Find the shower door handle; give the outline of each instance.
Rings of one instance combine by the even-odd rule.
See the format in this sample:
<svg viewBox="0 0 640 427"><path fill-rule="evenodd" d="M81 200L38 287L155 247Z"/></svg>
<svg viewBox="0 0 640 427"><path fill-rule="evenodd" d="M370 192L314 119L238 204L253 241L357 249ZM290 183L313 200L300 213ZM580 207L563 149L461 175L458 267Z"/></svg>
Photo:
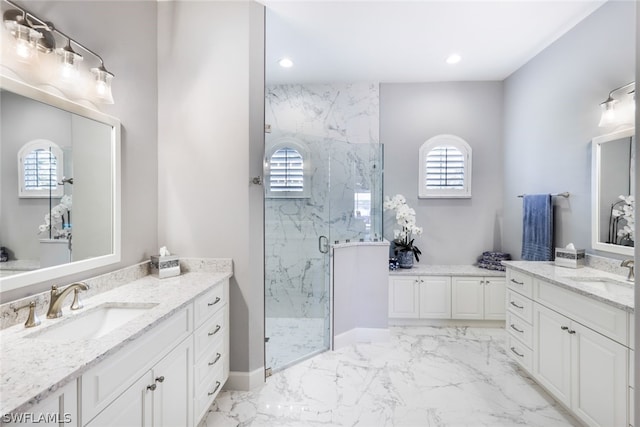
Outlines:
<svg viewBox="0 0 640 427"><path fill-rule="evenodd" d="M320 235L318 241L318 248L321 253L328 253L329 249L329 241L327 237L322 235Z"/></svg>

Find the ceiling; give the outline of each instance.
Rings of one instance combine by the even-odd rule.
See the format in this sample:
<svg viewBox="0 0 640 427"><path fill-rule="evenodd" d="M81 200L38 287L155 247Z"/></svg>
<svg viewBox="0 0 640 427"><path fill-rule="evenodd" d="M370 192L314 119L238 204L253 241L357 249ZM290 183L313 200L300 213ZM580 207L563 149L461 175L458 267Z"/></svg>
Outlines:
<svg viewBox="0 0 640 427"><path fill-rule="evenodd" d="M266 80L270 84L289 83L366 82L502 81L603 4L607 0L536 0L462 1L456 0L388 1L296 1L262 0L266 7ZM458 53L462 59L458 64L450 65L444 61L452 53ZM279 66L277 61L287 56L294 62L294 66L286 69Z"/></svg>

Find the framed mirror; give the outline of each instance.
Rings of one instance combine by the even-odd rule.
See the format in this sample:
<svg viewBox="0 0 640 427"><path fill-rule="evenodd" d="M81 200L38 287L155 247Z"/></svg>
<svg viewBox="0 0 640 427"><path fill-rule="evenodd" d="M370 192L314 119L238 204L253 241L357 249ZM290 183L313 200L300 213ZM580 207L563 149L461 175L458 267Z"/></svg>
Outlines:
<svg viewBox="0 0 640 427"><path fill-rule="evenodd" d="M592 249L632 256L634 255L634 235L630 226L635 219L631 212L631 200L629 196L635 194L635 128L627 128L613 133L594 138L592 144Z"/></svg>
<svg viewBox="0 0 640 427"><path fill-rule="evenodd" d="M5 76L0 76L0 246L2 246L0 268L0 293L48 280L119 262L121 258L120 167L120 122L115 118ZM29 189L33 189L33 195L26 195Z"/></svg>

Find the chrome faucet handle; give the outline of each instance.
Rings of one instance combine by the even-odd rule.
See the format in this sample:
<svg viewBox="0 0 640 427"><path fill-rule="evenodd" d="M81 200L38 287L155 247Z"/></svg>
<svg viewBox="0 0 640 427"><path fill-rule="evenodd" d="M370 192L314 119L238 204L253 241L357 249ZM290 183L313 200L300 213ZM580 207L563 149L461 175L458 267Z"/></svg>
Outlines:
<svg viewBox="0 0 640 427"><path fill-rule="evenodd" d="M78 310L83 308L84 306L80 298L79 293L80 295L80 289L75 287L74 292L74 296L73 301L70 307L71 310Z"/></svg>
<svg viewBox="0 0 640 427"><path fill-rule="evenodd" d="M15 309L16 312L29 307L29 313L27 319L25 323L25 328L29 328L37 326L41 324L41 322L37 315L35 311L36 307L36 302L32 301L27 305Z"/></svg>

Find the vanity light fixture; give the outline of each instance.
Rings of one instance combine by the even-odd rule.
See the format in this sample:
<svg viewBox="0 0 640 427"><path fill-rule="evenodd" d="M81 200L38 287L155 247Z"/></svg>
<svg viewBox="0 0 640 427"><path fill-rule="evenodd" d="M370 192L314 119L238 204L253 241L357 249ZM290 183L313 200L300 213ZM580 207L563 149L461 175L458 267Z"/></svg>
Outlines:
<svg viewBox="0 0 640 427"><path fill-rule="evenodd" d="M91 55L99 62L98 66L90 69L93 79L93 88L88 99L95 99L103 103L114 104L111 88L111 82L114 75L105 68L103 59L93 51L56 28L53 23L45 21L10 0L2 0L13 8L2 13L5 26L15 40L15 50L20 62L30 62L37 58L38 53L48 54L54 51L59 58L60 72L64 80L78 82L82 79L79 63L83 60L83 56L78 53L73 49L72 45ZM55 49L56 42L54 34L66 40L64 47Z"/></svg>
<svg viewBox="0 0 640 427"><path fill-rule="evenodd" d="M610 92L608 98L600 104L601 110L601 117L598 127L608 127L626 124L633 124L634 120L635 102L635 82L630 83L615 89Z"/></svg>

